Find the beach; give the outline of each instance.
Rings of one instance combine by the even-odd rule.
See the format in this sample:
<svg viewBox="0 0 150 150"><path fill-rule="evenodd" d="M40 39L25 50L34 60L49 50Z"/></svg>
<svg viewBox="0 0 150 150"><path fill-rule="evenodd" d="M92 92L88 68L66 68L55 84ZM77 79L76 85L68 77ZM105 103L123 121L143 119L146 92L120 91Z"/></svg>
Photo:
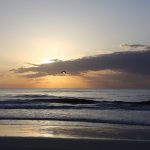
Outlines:
<svg viewBox="0 0 150 150"><path fill-rule="evenodd" d="M99 149L106 150L149 150L150 144L150 142L148 141L137 141L121 140L95 139L81 139L55 138L40 138L22 137L1 137L0 140L0 148L3 149L7 150L11 149L18 150L20 149L25 150L35 150L33 149L40 150L83 150L101 150Z"/></svg>
<svg viewBox="0 0 150 150"><path fill-rule="evenodd" d="M98 150L102 149L107 150L125 150L129 149L134 150L149 150L150 144L150 137L149 135L150 131L149 127L142 128L138 126L136 127L130 127L125 126L121 128L117 126L112 127L106 124L104 124L97 126L88 126L84 127L78 126L69 126L69 122L67 126L62 125L61 121L59 126L58 123L60 122L50 123L48 124L55 124L51 126L43 125L44 124L38 125L27 125L23 122L18 125L14 124L9 125L5 124L8 122L3 122L3 125L0 125L0 134L1 132L0 141L0 149L4 149L7 150L11 149L18 150L20 149L25 150L35 150L33 149L40 150L77 150Z"/></svg>
<svg viewBox="0 0 150 150"><path fill-rule="evenodd" d="M150 150L150 46L150 0L0 0L0 150Z"/></svg>

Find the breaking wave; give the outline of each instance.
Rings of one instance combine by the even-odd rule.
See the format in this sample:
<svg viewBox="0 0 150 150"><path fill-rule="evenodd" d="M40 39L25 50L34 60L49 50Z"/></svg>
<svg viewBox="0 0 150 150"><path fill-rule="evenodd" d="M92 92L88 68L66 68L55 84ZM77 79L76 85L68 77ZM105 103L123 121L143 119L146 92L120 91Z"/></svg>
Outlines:
<svg viewBox="0 0 150 150"><path fill-rule="evenodd" d="M150 111L150 100L144 101L135 102L115 101L105 101L100 98L96 100L90 99L81 98L71 97L63 97L44 95L31 95L25 94L27 95L20 95L12 96L8 96L7 99L3 100L0 101L0 108L3 109L114 109L133 110L143 110Z"/></svg>

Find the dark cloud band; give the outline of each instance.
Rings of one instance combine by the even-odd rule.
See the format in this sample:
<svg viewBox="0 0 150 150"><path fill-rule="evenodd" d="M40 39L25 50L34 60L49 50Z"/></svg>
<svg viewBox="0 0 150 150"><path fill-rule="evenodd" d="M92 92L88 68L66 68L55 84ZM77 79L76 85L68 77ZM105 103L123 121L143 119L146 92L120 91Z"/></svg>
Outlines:
<svg viewBox="0 0 150 150"><path fill-rule="evenodd" d="M116 52L111 54L107 54L99 55L88 57L84 57L79 59L64 61L56 61L52 63L46 64L35 65L31 67L23 68L13 69L14 72L19 73L28 73L32 72L31 74L26 77L30 77L37 77L49 75L56 75L61 74L61 71L64 70L68 73L70 74L77 75L81 73L91 71L110 70L122 72L138 74L146 75L150 75L150 67L149 69L150 63L150 51L144 51L132 51L120 52Z"/></svg>

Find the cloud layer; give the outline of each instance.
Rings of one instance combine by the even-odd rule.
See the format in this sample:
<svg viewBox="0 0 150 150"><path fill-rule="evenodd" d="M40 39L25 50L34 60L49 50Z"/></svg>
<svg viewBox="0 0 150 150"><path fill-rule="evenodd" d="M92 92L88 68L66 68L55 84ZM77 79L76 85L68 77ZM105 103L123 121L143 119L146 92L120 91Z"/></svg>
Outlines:
<svg viewBox="0 0 150 150"><path fill-rule="evenodd" d="M71 60L65 61L56 61L52 63L46 64L35 65L30 67L14 69L12 71L16 73L23 74L24 76L32 78L33 77L40 77L50 75L61 75L61 71L65 70L68 74L75 75L79 75L83 73L85 73L89 71L95 71L110 70L124 73L128 73L146 75L150 75L150 68L149 70L150 62L150 50L146 50L142 51L135 51L117 52L109 54L98 55L89 57L85 57L78 59Z"/></svg>
<svg viewBox="0 0 150 150"><path fill-rule="evenodd" d="M149 45L137 44L121 44L120 47L124 49L129 49L127 50L132 49L145 50L150 50L150 46Z"/></svg>

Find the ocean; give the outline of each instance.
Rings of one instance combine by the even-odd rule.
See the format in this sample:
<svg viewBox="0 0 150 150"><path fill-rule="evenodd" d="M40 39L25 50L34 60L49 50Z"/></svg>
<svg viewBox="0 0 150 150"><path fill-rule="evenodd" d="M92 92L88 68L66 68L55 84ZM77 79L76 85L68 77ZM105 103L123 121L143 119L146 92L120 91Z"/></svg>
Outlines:
<svg viewBox="0 0 150 150"><path fill-rule="evenodd" d="M4 136L66 136L71 137L69 136L77 137L82 135L82 137L91 137L93 138L101 136L108 137L112 138L113 136L118 137L122 134L125 138L146 139L150 139L149 133L150 129L150 89L82 89L0 89L0 135ZM139 135L123 134L126 129L126 133L134 130L139 132ZM110 134L110 130L114 132ZM103 129L103 131L98 129Z"/></svg>

